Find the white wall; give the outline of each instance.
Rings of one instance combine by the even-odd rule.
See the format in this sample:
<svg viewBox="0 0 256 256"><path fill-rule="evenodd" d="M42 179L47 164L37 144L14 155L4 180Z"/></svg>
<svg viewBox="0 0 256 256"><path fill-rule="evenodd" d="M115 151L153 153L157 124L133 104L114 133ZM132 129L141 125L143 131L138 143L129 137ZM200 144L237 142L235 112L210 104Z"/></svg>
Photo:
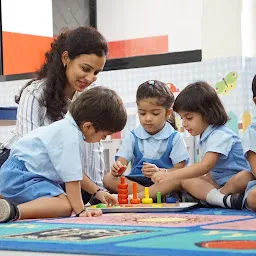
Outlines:
<svg viewBox="0 0 256 256"><path fill-rule="evenodd" d="M131 39L154 36L165 35L169 35L169 52L202 49L202 58L205 60L210 59L240 56L256 56L256 0L138 0L97 0L97 10L98 28L109 41L114 41Z"/></svg>
<svg viewBox="0 0 256 256"><path fill-rule="evenodd" d="M242 49L241 26L241 16L242 0L204 0L203 3L202 33L202 53L203 59L210 59L226 57L238 56L242 56Z"/></svg>
<svg viewBox="0 0 256 256"><path fill-rule="evenodd" d="M1 0L2 8L2 31L35 35L51 37L53 36L53 30L52 7L52 0Z"/></svg>
<svg viewBox="0 0 256 256"><path fill-rule="evenodd" d="M121 0L97 0L97 26L100 32L102 32L108 41L114 41L132 39L163 35L169 35L169 51L172 52L201 49L201 28L202 6L202 0Z"/></svg>
<svg viewBox="0 0 256 256"><path fill-rule="evenodd" d="M241 17L242 23L242 40L243 44L242 49L242 55L244 56L248 56L253 57L251 56L256 56L256 1L254 0L243 0L242 7L242 19Z"/></svg>

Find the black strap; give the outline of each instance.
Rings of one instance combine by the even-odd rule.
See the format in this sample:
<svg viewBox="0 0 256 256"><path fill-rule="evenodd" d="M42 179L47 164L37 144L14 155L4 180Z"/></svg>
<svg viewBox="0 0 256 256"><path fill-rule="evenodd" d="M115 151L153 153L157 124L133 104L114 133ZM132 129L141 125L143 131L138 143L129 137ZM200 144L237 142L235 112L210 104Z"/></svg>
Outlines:
<svg viewBox="0 0 256 256"><path fill-rule="evenodd" d="M80 217L80 214L86 211L85 207L84 209L77 214L76 213L76 217Z"/></svg>
<svg viewBox="0 0 256 256"><path fill-rule="evenodd" d="M93 195L94 198L98 192L102 190L99 188Z"/></svg>
<svg viewBox="0 0 256 256"><path fill-rule="evenodd" d="M228 196L230 196L230 194L228 194L224 196L223 201L224 204L226 208L230 208L227 203L226 201L227 201Z"/></svg>

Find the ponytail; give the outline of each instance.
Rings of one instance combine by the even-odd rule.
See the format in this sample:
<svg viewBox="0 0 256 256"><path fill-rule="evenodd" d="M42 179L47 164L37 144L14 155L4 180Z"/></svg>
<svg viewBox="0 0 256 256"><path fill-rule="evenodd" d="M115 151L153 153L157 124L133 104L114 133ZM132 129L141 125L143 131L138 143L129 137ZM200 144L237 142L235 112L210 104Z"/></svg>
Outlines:
<svg viewBox="0 0 256 256"><path fill-rule="evenodd" d="M170 117L167 121L167 122L171 124L172 127L176 130L178 130L178 126L177 128L175 118L173 111Z"/></svg>

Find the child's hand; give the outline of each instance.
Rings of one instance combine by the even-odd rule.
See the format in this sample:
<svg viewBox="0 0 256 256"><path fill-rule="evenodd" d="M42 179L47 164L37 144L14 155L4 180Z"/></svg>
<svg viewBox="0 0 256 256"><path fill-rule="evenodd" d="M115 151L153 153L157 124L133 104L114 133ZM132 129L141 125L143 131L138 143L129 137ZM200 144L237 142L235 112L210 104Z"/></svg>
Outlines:
<svg viewBox="0 0 256 256"><path fill-rule="evenodd" d="M172 173L168 172L158 171L160 172L156 172L151 178L152 182L157 183L162 183L162 182L167 180L170 179L171 174Z"/></svg>
<svg viewBox="0 0 256 256"><path fill-rule="evenodd" d="M94 217L101 216L102 214L102 210L100 209L93 209L87 208L86 210L79 215L79 217Z"/></svg>
<svg viewBox="0 0 256 256"><path fill-rule="evenodd" d="M112 195L109 193L105 191L99 191L96 195L95 197L103 203L107 205L117 205L118 203L117 199Z"/></svg>
<svg viewBox="0 0 256 256"><path fill-rule="evenodd" d="M142 171L142 172L147 178L151 178L155 173L160 171L158 167L154 164L144 162L143 164Z"/></svg>
<svg viewBox="0 0 256 256"><path fill-rule="evenodd" d="M111 173L114 177L118 177L122 175L122 174L125 170L127 167L122 165L123 164L119 161L116 161L111 168Z"/></svg>

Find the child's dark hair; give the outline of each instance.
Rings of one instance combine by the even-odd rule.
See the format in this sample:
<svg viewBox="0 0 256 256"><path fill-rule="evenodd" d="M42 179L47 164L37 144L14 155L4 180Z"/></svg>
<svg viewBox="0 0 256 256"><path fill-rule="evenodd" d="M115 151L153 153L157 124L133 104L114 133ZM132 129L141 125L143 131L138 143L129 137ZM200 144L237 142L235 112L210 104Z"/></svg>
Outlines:
<svg viewBox="0 0 256 256"><path fill-rule="evenodd" d="M173 108L175 112L179 112L183 111L194 112L201 114L205 121L211 125L216 126L224 125L229 119L224 107L219 98L215 90L207 83L202 81L198 81L187 86L182 90L175 100Z"/></svg>
<svg viewBox="0 0 256 256"><path fill-rule="evenodd" d="M255 75L252 81L252 86L253 98L256 97L256 75Z"/></svg>
<svg viewBox="0 0 256 256"><path fill-rule="evenodd" d="M173 94L165 83L161 82L157 80L150 80L143 83L138 87L136 95L136 102L137 104L142 100L149 98L153 98L157 100L156 104L165 108L167 112L172 106L175 98ZM176 126L174 114L172 114L172 116L167 120L173 127L173 128L177 130L177 126Z"/></svg>
<svg viewBox="0 0 256 256"><path fill-rule="evenodd" d="M115 91L101 86L97 86L87 90L80 95L75 101L71 103L69 110L73 118L76 122L79 127L84 122L92 122L94 128L96 132L101 131L108 131L114 133L122 130L126 123L127 119L127 115L125 107L121 99Z"/></svg>

